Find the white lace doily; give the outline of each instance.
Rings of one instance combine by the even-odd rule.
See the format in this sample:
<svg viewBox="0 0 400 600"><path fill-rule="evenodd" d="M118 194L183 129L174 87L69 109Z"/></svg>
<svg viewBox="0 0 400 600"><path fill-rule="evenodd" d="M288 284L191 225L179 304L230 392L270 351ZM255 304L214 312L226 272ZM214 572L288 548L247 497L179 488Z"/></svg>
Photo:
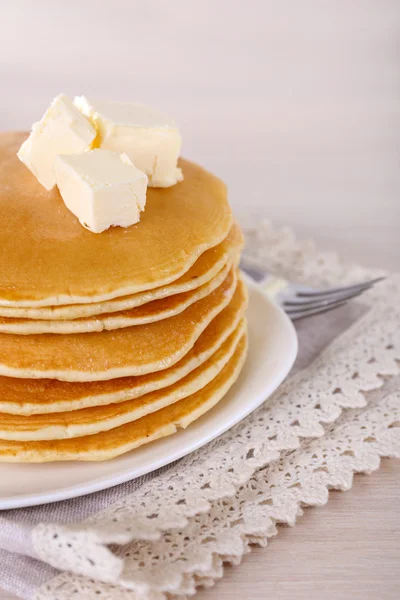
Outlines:
<svg viewBox="0 0 400 600"><path fill-rule="evenodd" d="M350 489L354 473L372 471L378 467L381 456L400 456L400 399L399 386L400 276L392 276L366 295L365 301L370 310L322 352L310 366L290 378L267 403L222 437L143 484L136 492L76 525L38 524L32 532L34 555L63 572L40 587L35 596L37 600L84 598L132 598L131 589L137 593L134 597L155 600L194 593L198 585L210 585L223 574L223 562L239 563L251 543L266 544L269 537L275 534L277 522L293 524L305 505L320 505L327 501L329 488ZM248 233L248 256L270 270L314 284L343 283L371 276L371 272L356 266L345 266L334 255L318 254L311 243L298 243L288 230L275 232L268 225Z"/></svg>

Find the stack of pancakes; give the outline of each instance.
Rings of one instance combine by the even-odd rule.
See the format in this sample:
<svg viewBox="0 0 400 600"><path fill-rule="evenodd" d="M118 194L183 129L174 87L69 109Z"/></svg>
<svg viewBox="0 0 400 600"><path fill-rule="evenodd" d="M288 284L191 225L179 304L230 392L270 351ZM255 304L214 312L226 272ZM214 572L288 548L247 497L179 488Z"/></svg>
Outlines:
<svg viewBox="0 0 400 600"><path fill-rule="evenodd" d="M2 134L0 141L0 461L103 460L113 457L187 426L215 405L226 393L237 378L245 360L247 342L245 316L247 292L236 270L243 241L241 231L234 222L222 182L198 166L182 160L184 182L167 189L148 188L146 209L139 223L128 228L116 227L98 235L85 230L65 206L57 190L47 192L15 156L25 134Z"/></svg>

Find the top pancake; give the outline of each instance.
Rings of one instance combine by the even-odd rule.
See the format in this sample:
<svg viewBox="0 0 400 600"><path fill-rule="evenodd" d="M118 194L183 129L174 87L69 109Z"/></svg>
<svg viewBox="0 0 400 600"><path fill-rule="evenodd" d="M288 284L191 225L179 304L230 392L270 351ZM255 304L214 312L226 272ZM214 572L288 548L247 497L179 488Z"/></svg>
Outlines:
<svg viewBox="0 0 400 600"><path fill-rule="evenodd" d="M233 257L237 257L243 246L244 240L239 226L234 222L228 235L220 244L204 252L194 264L178 279L164 286L126 296L119 297L102 302L93 302L89 304L78 304L41 307L8 307L0 306L0 317L40 320L71 320L128 310L165 298L194 290L205 284L215 277L228 263Z"/></svg>
<svg viewBox="0 0 400 600"><path fill-rule="evenodd" d="M226 188L221 181L200 167L184 160L180 161L185 181L169 188L148 188L146 208L139 223L128 228L114 227L100 234L94 234L84 229L76 218L66 207L58 191L47 192L15 155L26 136L25 132L0 134L0 265L0 306L50 306L65 304L99 302L165 285L183 275L204 251L217 245L227 236L232 224L232 215L226 196Z"/></svg>

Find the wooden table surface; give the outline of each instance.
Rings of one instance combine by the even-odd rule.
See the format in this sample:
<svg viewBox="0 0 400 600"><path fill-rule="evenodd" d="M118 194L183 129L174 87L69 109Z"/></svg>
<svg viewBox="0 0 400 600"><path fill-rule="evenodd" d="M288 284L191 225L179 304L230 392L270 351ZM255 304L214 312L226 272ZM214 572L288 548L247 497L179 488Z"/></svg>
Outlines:
<svg viewBox="0 0 400 600"><path fill-rule="evenodd" d="M236 213L247 223L266 217L279 224L289 224L301 235L317 239L321 247L339 250L344 256L372 265L400 271L400 171L398 167L400 91L398 41L400 33L400 13L397 0L339 0L335 2L254 0L250 3L221 1L151 0L144 2L113 0L112 8L95 0L80 1L78 16L75 2L15 0L3 5L0 26L0 129L28 128L43 112L52 97L61 92L116 99L142 101L170 112L180 124L184 140L184 154L213 170L228 183L231 202ZM255 549L239 567L227 569L225 578L212 589L199 593L198 600L295 599L390 600L400 597L400 462L388 461L372 477L358 477L349 493L333 493L326 507L307 510L294 529L283 528L266 549ZM10 600L13 596L0 592L0 600Z"/></svg>

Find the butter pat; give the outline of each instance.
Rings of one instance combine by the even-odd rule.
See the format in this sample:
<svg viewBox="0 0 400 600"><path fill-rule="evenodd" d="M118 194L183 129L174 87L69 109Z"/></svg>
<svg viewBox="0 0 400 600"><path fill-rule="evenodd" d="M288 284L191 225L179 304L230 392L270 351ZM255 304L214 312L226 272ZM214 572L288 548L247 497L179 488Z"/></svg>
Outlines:
<svg viewBox="0 0 400 600"><path fill-rule="evenodd" d="M67 155L61 155L56 158L54 171L58 187L65 204L69 209L79 220L84 227L95 233L99 233L113 226L127 227L138 222L140 218L140 212L144 210L146 202L147 176L133 165L126 154L120 154L101 149L95 149L81 154Z"/></svg>
<svg viewBox="0 0 400 600"><path fill-rule="evenodd" d="M55 159L58 154L70 154L83 152L90 146L96 135L96 131L90 120L81 113L67 96L61 94L54 99L42 118L40 122L34 123L29 137L22 145L17 154L18 157L36 177L41 184L48 190L52 189L56 183L53 167Z"/></svg>
<svg viewBox="0 0 400 600"><path fill-rule="evenodd" d="M170 187L183 179L182 172L177 166L177 161L180 153L181 137L177 126L173 120L150 108L141 104L101 101L90 101L82 96L74 99L75 104L83 114L92 119L96 127L98 137L95 143L98 147L118 152L125 152L131 160L139 169L147 174L149 179L149 186L158 187Z"/></svg>

